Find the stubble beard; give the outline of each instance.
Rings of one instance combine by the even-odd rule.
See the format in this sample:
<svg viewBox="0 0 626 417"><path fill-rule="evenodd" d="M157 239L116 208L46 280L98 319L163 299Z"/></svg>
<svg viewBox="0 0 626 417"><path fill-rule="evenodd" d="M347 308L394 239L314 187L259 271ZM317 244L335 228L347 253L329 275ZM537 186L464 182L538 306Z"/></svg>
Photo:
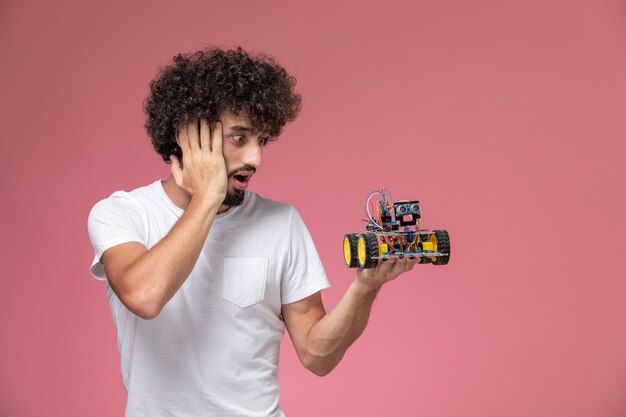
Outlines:
<svg viewBox="0 0 626 417"><path fill-rule="evenodd" d="M229 207L242 205L245 195L245 190L240 190L235 188L232 191L228 189L225 198L222 204ZM243 171L249 171L256 172L256 167L249 165L245 165L232 171L228 175L229 184L233 176Z"/></svg>
<svg viewBox="0 0 626 417"><path fill-rule="evenodd" d="M245 196L245 192L246 191L242 190L235 189L231 191L227 191L225 198L222 204L229 207L242 205Z"/></svg>

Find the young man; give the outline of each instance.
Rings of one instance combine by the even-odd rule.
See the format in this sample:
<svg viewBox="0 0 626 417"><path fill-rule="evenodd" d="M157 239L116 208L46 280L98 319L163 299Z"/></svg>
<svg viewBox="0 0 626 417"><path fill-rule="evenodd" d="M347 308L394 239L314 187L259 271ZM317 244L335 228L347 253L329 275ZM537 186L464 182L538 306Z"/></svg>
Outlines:
<svg viewBox="0 0 626 417"><path fill-rule="evenodd" d="M262 150L299 111L301 97L294 92L295 79L268 57L251 55L240 49L227 51L211 48L191 55L180 55L153 80L145 108L147 116L146 128L158 153L172 165L170 178L129 192L117 192L96 204L89 215L88 227L95 254L91 270L94 276L106 281L107 294L117 331L123 379L128 392L126 416L284 416L278 404L278 353L285 326L303 366L320 376L330 372L365 328L373 300L384 283L413 268L416 260L388 260L369 270L358 270L354 281L335 309L326 314L319 291L330 286L310 236L298 213L288 204L271 201L246 190L252 176L262 163Z"/></svg>

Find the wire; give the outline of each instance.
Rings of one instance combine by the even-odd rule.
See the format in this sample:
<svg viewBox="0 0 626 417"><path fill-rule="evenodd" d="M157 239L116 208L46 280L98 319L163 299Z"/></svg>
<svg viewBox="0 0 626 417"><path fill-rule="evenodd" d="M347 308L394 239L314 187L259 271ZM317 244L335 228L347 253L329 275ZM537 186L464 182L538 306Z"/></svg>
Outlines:
<svg viewBox="0 0 626 417"><path fill-rule="evenodd" d="M385 196L381 193L382 192L377 190L372 192L368 195L365 205L365 211L369 219L374 226L383 231L383 227L375 221L375 220L372 216L369 209L369 205L372 197L376 194L379 194L383 199L384 197Z"/></svg>

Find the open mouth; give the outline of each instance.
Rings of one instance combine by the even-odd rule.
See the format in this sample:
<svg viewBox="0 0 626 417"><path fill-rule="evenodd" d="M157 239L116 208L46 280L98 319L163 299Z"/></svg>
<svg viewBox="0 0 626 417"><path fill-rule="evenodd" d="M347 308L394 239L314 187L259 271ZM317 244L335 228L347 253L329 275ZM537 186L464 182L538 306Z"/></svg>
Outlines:
<svg viewBox="0 0 626 417"><path fill-rule="evenodd" d="M232 176L235 184L234 184L236 188L240 189L244 189L247 188L249 182L252 175L253 174L237 174Z"/></svg>

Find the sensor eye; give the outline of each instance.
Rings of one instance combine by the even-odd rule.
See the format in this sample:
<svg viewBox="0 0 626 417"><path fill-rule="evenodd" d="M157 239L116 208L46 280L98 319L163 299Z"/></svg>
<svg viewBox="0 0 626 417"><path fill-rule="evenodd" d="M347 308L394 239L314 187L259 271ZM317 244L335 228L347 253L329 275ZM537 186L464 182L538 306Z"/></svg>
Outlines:
<svg viewBox="0 0 626 417"><path fill-rule="evenodd" d="M401 205L397 207L397 212L399 215L403 215L407 213L407 206L405 205Z"/></svg>
<svg viewBox="0 0 626 417"><path fill-rule="evenodd" d="M419 208L418 204L415 204L415 203L411 205L410 209L412 214L419 214Z"/></svg>

